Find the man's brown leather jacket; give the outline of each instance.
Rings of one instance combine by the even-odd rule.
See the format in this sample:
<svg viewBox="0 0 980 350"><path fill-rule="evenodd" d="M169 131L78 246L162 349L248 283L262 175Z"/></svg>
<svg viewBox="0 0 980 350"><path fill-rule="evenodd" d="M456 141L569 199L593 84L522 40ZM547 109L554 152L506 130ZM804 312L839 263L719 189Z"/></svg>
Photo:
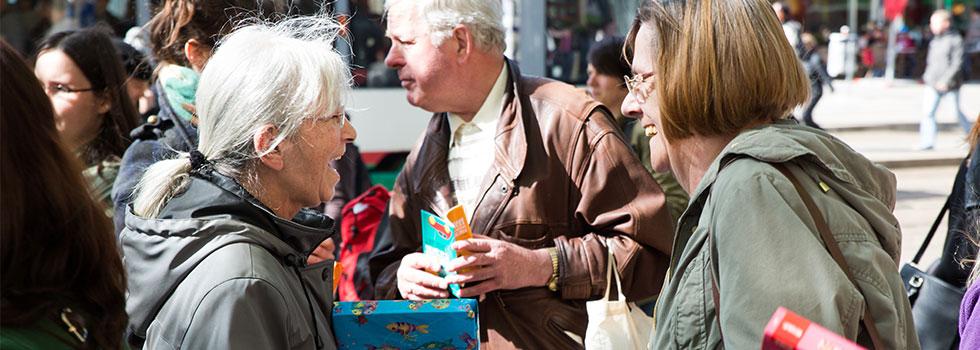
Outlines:
<svg viewBox="0 0 980 350"><path fill-rule="evenodd" d="M605 293L607 246L613 247L627 300L649 298L659 292L668 265L673 234L672 224L662 191L632 152L607 109L583 92L567 84L539 78L521 76L513 61L508 61L510 75L495 138L494 163L484 179L477 206L471 219L471 231L533 249L556 246L559 258L559 292L553 292L543 286L491 292L479 304L479 316L483 348L573 349L582 347L565 333L570 332L584 338L587 323L586 300L600 297ZM455 204L447 167L449 131L447 113L436 113L408 158L396 182L390 204L390 237L383 237L369 261L378 299L399 299L396 273L403 255L421 250L420 209L442 214Z"/></svg>

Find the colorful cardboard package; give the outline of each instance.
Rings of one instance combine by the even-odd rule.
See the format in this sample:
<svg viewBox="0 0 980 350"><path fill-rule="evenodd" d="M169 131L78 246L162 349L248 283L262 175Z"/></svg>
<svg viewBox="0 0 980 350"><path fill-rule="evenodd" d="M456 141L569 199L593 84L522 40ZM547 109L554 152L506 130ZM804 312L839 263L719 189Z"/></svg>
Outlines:
<svg viewBox="0 0 980 350"><path fill-rule="evenodd" d="M333 325L335 338L339 349L377 350L400 349L479 349L478 302L474 299L433 299L416 301L398 300L335 302L333 310Z"/></svg>
<svg viewBox="0 0 980 350"><path fill-rule="evenodd" d="M441 277L457 273L446 271L446 265L457 257L471 253L466 251L456 251L450 246L454 241L468 239L473 237L466 219L464 210L461 205L457 205L448 211L445 219L425 210L421 210L421 214L423 245L423 253L437 257L442 265L440 271L428 271ZM461 286L457 284L449 284L449 291L458 298ZM459 272L467 272L476 268L470 267Z"/></svg>

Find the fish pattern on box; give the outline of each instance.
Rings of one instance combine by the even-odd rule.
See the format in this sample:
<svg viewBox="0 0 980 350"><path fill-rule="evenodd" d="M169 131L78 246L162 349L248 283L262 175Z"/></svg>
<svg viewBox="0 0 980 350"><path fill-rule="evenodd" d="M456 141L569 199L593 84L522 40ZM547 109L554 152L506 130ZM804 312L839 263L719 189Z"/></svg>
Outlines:
<svg viewBox="0 0 980 350"><path fill-rule="evenodd" d="M478 304L475 299L432 299L414 301L400 300L334 302L332 317L335 337L339 349L378 350L401 349L423 349L464 350L479 348Z"/></svg>

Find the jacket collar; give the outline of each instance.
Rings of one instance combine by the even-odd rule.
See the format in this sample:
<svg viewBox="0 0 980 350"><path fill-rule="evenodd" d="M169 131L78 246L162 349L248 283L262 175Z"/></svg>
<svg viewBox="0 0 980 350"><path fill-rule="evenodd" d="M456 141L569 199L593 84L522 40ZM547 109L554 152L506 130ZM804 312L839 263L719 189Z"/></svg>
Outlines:
<svg viewBox="0 0 980 350"><path fill-rule="evenodd" d="M512 184L524 168L527 153L527 135L531 132L538 132L536 119L530 108L527 94L521 94L521 75L516 63L506 58L507 84L502 103L501 114L496 125L494 157L493 165L484 180L481 189L481 196L474 213L476 212L487 190L487 186L498 173ZM451 132L447 112L434 113L426 130L425 140L419 150L417 159L423 159L425 169L420 172L421 176L414 179L413 192L426 198L435 198L433 203L429 203L435 209L443 213L453 206L447 163L448 147ZM435 197L430 195L437 192Z"/></svg>
<svg viewBox="0 0 980 350"><path fill-rule="evenodd" d="M226 218L244 222L258 227L274 235L303 256L307 256L324 240L333 234L333 219L311 209L303 209L290 221L277 216L233 179L214 171L207 170L199 172L192 172L189 188L175 197L166 205L158 217L162 219L195 219ZM285 251L276 251L277 255L284 256L291 252Z"/></svg>
<svg viewBox="0 0 980 350"><path fill-rule="evenodd" d="M714 160L691 197L692 204L682 216L682 220L690 214L691 208L699 208L706 204L708 194L724 165L734 158L752 158L761 162L774 163L791 162L815 171L833 191L862 215L876 231L881 247L897 261L900 250L901 234L897 221L892 214L896 201L895 176L885 168L872 162L832 135L822 131L802 126L793 121L782 120L744 131L734 138Z"/></svg>

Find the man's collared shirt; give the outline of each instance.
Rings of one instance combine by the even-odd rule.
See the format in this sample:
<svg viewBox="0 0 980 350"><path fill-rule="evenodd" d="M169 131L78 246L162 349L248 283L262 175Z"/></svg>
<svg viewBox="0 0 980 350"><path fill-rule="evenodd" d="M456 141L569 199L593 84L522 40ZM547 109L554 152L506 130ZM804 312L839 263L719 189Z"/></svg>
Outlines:
<svg viewBox="0 0 980 350"><path fill-rule="evenodd" d="M504 63L501 71L489 94L478 111L470 122L466 122L456 115L449 112L449 125L451 130L447 160L448 170L458 205L462 204L468 220L472 221L472 216L482 184L482 180L491 167L494 157L494 138L507 82L507 67Z"/></svg>

